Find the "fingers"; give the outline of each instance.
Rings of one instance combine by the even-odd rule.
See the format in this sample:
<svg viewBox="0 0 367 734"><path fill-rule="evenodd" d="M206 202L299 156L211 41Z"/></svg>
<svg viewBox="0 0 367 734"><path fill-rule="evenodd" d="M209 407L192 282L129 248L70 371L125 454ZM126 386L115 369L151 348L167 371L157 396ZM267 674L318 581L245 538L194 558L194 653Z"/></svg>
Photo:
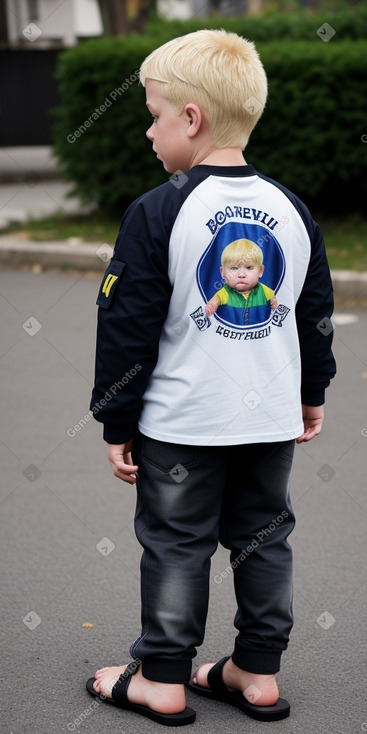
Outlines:
<svg viewBox="0 0 367 734"><path fill-rule="evenodd" d="M304 404L302 406L302 411L304 428L304 432L295 440L298 444L309 441L320 433L321 431L324 418L324 405L315 406L311 406Z"/></svg>
<svg viewBox="0 0 367 734"><path fill-rule="evenodd" d="M136 474L130 472L118 470L113 472L115 477L131 485L134 485L136 482Z"/></svg>
<svg viewBox="0 0 367 734"><path fill-rule="evenodd" d="M215 313L216 309L216 307L214 303L211 303L210 301L206 304L205 308L205 312L206 316L210 317L211 316Z"/></svg>
<svg viewBox="0 0 367 734"><path fill-rule="evenodd" d="M322 425L314 425L316 426L311 426L307 427L302 435L296 439L296 443L300 444L300 443L309 441L316 436L320 434Z"/></svg>
<svg viewBox="0 0 367 734"><path fill-rule="evenodd" d="M304 432L301 436L296 439L296 443L299 444L306 442L312 439L314 435L310 435L309 432Z"/></svg>
<svg viewBox="0 0 367 734"><path fill-rule="evenodd" d="M131 455L132 441L130 441L125 444L117 445L108 445L108 459L115 476L123 481L133 485L136 481L136 476L138 469L137 465L133 464Z"/></svg>
<svg viewBox="0 0 367 734"><path fill-rule="evenodd" d="M136 474L138 470L138 466L131 463L133 462L126 463L122 461L114 462L110 461L113 472L116 477L130 484L135 484L136 480Z"/></svg>

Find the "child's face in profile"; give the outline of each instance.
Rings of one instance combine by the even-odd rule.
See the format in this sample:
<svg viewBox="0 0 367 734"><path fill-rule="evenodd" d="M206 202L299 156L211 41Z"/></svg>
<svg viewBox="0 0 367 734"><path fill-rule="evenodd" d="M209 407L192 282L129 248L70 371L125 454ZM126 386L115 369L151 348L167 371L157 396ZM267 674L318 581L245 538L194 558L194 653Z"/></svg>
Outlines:
<svg viewBox="0 0 367 734"><path fill-rule="evenodd" d="M220 269L221 274L227 284L233 289L241 293L245 293L253 289L257 285L258 281L264 270L264 264L259 269L255 264L248 262L241 261L239 262L233 262L223 266Z"/></svg>
<svg viewBox="0 0 367 734"><path fill-rule="evenodd" d="M186 133L187 123L184 112L179 114L173 105L160 94L162 83L151 79L146 79L146 95L148 108L153 118L153 122L146 133L147 138L152 142L154 151L167 172L185 171L190 168L190 162L189 139Z"/></svg>

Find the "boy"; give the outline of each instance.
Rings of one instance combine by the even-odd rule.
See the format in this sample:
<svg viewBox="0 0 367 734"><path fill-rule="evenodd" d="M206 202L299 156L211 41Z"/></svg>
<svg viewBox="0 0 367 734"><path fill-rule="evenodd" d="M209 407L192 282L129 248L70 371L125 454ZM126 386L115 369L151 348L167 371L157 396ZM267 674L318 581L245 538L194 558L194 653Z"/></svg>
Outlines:
<svg viewBox="0 0 367 734"><path fill-rule="evenodd" d="M265 306L269 303L272 310L276 309L278 303L273 290L259 281L264 272L263 257L262 251L255 243L242 239L233 242L226 246L222 254L220 272L225 283L221 289L216 292L206 305L205 312L207 316L212 316L217 310L219 306L230 304L237 308L245 309L244 324L249 322L248 309L260 306Z"/></svg>
<svg viewBox="0 0 367 734"><path fill-rule="evenodd" d="M295 442L309 441L322 430L324 391L335 373L330 331L317 326L332 314L332 288L321 232L302 203L292 193L262 175L244 161L242 152L266 102L267 86L265 73L252 43L226 31L200 31L171 41L152 53L142 64L140 77L153 121L146 135L167 172L180 174L136 200L124 215L113 256L100 289L95 385L90 409L103 424L109 459L115 476L132 485L137 483L136 535L144 549L141 566L142 631L131 647L133 664L101 669L86 685L91 694L172 726L192 723L196 713L186 706L184 684L190 681L192 660L203 639L208 603L210 559L219 541L230 550L238 609L234 622L238 632L231 657L200 667L189 684L198 693L231 703L256 719L273 720L289 715L289 703L279 697L275 676L292 627L292 560L287 538L295 523L287 487ZM203 310L213 291L223 249L236 239L248 239L261 246L267 265L267 277L279 299L278 317L250 325L238 324L231 312L223 319L217 312L211 322Z"/></svg>

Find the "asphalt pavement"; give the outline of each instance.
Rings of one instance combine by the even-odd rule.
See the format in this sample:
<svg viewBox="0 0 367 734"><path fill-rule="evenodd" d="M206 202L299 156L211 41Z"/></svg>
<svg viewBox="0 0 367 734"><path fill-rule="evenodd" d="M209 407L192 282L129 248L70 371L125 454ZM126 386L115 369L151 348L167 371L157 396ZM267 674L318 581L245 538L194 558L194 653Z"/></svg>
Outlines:
<svg viewBox="0 0 367 734"><path fill-rule="evenodd" d="M95 301L101 275L86 271L69 274L4 269L0 271L1 328L0 371L2 394L0 441L1 472L0 517L1 610L1 731L5 734L56 734L73 731L83 734L154 732L165 730L149 720L95 701L85 691L85 682L99 666L128 662L130 642L139 634L139 546L133 533L134 489L114 478L108 464L100 425L89 419L88 409L93 377L96 310ZM291 538L295 560L294 592L295 624L278 679L281 694L291 702L291 718L275 723L258 723L226 705L187 694L188 704L197 710L197 719L189 731L216 734L239 732L281 734L357 734L367 730L366 683L366 623L367 583L366 561L367 343L367 312L340 304L334 318L338 374L328 392L324 430L317 439L297 447L291 489L297 524ZM205 641L194 664L217 659L231 652L235 632L233 625L235 606L230 569L226 550L219 548L213 559L211 575L211 600Z"/></svg>

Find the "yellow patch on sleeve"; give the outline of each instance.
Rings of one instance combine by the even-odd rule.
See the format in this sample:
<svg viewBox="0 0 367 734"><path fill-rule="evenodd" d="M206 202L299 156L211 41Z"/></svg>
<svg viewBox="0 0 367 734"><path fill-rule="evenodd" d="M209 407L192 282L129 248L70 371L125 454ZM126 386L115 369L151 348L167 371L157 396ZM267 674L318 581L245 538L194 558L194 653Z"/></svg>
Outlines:
<svg viewBox="0 0 367 734"><path fill-rule="evenodd" d="M108 274L105 279L104 283L102 287L102 293L104 293L107 299L109 295L112 287L112 286L117 279L119 279L117 275Z"/></svg>
<svg viewBox="0 0 367 734"><path fill-rule="evenodd" d="M125 263L114 259L112 259L105 273L99 292L96 304L105 309L109 308L112 301L112 298L125 267Z"/></svg>

